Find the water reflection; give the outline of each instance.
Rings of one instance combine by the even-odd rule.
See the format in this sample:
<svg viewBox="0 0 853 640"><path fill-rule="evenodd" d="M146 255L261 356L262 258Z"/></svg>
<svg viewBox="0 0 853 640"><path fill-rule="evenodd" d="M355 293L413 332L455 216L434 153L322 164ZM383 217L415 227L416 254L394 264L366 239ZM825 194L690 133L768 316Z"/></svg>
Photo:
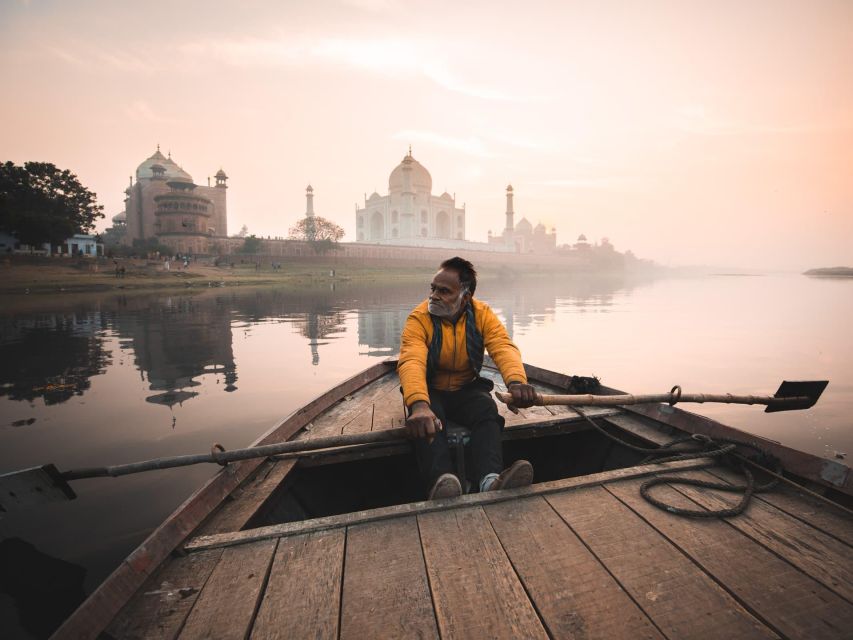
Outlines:
<svg viewBox="0 0 853 640"><path fill-rule="evenodd" d="M46 405L60 403L89 389L91 376L102 374L111 362L111 353L104 348L104 330L109 330L120 339L119 345L133 353L133 362L152 393L144 400L171 408L198 396L199 377L212 374L225 393L237 391L238 376L232 341L234 329L242 329L246 337L256 325L273 322L289 323L304 338L314 366L319 366L322 348L345 333L348 314L356 314L360 356L387 357L399 351L399 337L409 311L425 297L426 283L400 283L389 286L341 283L330 289L270 289L206 292L176 296L143 295L96 298L89 306L75 302L74 312L13 316L0 319L0 394L16 401L43 398ZM561 303L579 308L611 306L614 292L630 290L635 283L620 279L586 279L547 279L506 283L495 281L482 281L478 293L503 317L510 334L552 318Z"/></svg>
<svg viewBox="0 0 853 640"><path fill-rule="evenodd" d="M150 390L159 392L146 397L146 401L171 407L197 396L197 392L188 390L201 384L194 379L209 372L224 378L224 392L236 391L237 372L232 349L231 315L229 307L216 297L200 297L182 296L137 300L131 305L125 300L122 308L111 317L112 328L121 339L122 347L130 347L133 351L137 368L146 375Z"/></svg>
<svg viewBox="0 0 853 640"><path fill-rule="evenodd" d="M44 314L29 318L3 318L0 323L0 396L7 396L11 399L31 402L40 397L48 405L65 402L75 395L80 396L91 386L90 377L103 373L110 362L111 353L105 350L102 336L102 318L99 312L82 313Z"/></svg>

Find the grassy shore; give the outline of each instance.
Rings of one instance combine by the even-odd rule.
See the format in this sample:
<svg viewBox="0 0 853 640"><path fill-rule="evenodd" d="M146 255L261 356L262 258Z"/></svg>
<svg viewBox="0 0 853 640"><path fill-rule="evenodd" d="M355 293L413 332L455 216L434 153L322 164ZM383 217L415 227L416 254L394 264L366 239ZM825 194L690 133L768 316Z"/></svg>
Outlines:
<svg viewBox="0 0 853 640"><path fill-rule="evenodd" d="M248 262L241 264L238 257L233 266L216 266L203 262L194 262L185 270L180 263L171 263L167 272L163 262L136 259L120 260L118 264L125 269L123 277L117 277L112 259L17 258L5 260L0 269L0 293L15 294L39 294L61 292L93 292L133 290L182 289L194 287L213 287L287 285L300 286L345 280L372 281L407 280L420 281L435 269L418 266L390 269L386 267L342 264L338 262L282 262L280 269L272 269L271 264L262 264L260 268Z"/></svg>

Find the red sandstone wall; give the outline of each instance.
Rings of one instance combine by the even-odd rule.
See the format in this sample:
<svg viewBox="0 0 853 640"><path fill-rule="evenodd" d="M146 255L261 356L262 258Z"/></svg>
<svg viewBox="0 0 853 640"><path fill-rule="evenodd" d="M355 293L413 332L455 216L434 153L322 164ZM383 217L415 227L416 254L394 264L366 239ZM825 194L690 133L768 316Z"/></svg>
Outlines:
<svg viewBox="0 0 853 640"><path fill-rule="evenodd" d="M327 262L337 260L345 261L349 263L380 264L421 264L433 266L454 255L460 255L477 265L481 264L500 265L522 264L530 266L580 266L586 262L575 256L532 254L516 254L499 252L378 245L359 243L338 243L335 249L319 256L307 242L288 240L264 240L262 259L274 261L278 258L300 258L306 261ZM226 253L233 254L243 245L243 239L235 238L229 238L217 241L223 243Z"/></svg>

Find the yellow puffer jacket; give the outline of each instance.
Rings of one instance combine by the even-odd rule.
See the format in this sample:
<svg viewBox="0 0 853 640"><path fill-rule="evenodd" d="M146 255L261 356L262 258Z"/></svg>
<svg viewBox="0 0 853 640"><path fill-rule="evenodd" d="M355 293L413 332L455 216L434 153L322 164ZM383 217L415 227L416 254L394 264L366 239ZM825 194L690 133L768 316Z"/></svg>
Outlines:
<svg viewBox="0 0 853 640"><path fill-rule="evenodd" d="M402 384L405 404L409 406L418 401L430 402L426 377L428 355L434 329L432 319L428 311L428 299L412 311L406 322L402 333L398 372ZM432 387L441 390L457 390L475 378L475 373L469 362L466 346L466 330L467 314L463 313L455 324L442 319L442 346L437 370L432 382ZM505 382L527 382L519 350L510 339L504 326L486 303L472 299L477 327L483 337L485 348L499 369Z"/></svg>

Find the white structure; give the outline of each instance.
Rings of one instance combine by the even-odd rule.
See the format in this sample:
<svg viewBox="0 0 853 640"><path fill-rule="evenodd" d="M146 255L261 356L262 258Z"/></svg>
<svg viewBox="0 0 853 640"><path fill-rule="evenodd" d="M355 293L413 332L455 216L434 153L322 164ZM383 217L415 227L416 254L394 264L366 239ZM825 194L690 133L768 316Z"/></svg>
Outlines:
<svg viewBox="0 0 853 640"><path fill-rule="evenodd" d="M395 244L411 246L443 246L452 247L465 245L465 207L457 208L454 197L446 192L439 196L432 196L432 179L426 168L413 158L410 151L390 174L388 196L381 196L375 192L369 197L365 197L364 208L356 208L356 241L377 244Z"/></svg>
<svg viewBox="0 0 853 640"><path fill-rule="evenodd" d="M56 253L61 255L72 256L84 256L95 257L104 254L104 245L98 241L94 234L74 234L71 238L67 239L63 244L56 247Z"/></svg>

